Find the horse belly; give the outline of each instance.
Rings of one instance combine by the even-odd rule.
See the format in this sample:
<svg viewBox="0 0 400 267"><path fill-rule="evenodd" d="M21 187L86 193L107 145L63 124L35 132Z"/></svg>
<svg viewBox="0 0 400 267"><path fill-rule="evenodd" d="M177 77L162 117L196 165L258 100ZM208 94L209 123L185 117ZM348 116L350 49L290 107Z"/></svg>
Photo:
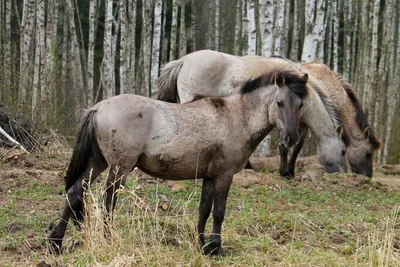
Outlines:
<svg viewBox="0 0 400 267"><path fill-rule="evenodd" d="M191 179L202 178L205 174L209 166L203 162L196 167L196 161L187 156L178 158L165 155L152 155L142 154L138 159L136 166L144 172L152 176L157 177L162 179L173 180L187 180Z"/></svg>

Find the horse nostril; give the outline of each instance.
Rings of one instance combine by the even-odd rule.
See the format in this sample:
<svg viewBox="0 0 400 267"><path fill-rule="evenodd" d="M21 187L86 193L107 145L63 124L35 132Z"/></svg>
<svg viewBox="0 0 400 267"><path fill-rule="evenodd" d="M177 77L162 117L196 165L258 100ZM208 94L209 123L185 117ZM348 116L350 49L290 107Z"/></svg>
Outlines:
<svg viewBox="0 0 400 267"><path fill-rule="evenodd" d="M286 135L285 139L284 139L287 144L291 143L290 142L290 136L288 135Z"/></svg>

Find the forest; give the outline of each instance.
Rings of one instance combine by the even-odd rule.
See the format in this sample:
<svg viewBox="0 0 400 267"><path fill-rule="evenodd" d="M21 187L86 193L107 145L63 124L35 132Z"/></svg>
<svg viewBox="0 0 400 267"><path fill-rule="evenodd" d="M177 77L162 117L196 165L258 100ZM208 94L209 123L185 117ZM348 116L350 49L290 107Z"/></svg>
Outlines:
<svg viewBox="0 0 400 267"><path fill-rule="evenodd" d="M158 75L165 64L196 50L209 49L237 55L283 56L295 62L321 61L333 70L343 75L354 87L370 122L383 144L376 157L377 163L400 163L399 135L400 131L399 109L400 71L399 20L400 0L214 0L38 0L0 0L0 102L18 118L29 119L41 128L53 129L65 136L73 136L83 110L106 98L123 93L131 93L152 97L156 96Z"/></svg>

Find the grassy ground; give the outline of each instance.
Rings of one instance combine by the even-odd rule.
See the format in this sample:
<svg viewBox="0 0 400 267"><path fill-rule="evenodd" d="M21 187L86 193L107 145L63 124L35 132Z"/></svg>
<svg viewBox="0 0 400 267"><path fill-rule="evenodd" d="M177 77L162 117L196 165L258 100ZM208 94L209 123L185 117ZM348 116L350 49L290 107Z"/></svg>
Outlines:
<svg viewBox="0 0 400 267"><path fill-rule="evenodd" d="M223 225L222 238L226 256L221 258L204 256L198 252L196 233L197 208L201 190L201 181L173 182L158 181L140 172L133 172L125 188L121 190L113 224L111 243L103 238L101 197L103 178L96 182L86 196L89 217L80 231L70 224L64 240L64 253L58 257L47 253L46 237L50 226L58 219L65 198L62 178L67 162L66 158L48 157L31 157L20 162L0 162L0 266L7 266L150 266L369 266L400 266L400 176L375 173L373 180L351 174L341 175L329 175L304 166L293 181L281 180L272 167L260 172L244 171L236 176L228 200L226 217ZM160 193L168 199L168 210L160 209ZM210 232L212 221L211 217L207 225Z"/></svg>

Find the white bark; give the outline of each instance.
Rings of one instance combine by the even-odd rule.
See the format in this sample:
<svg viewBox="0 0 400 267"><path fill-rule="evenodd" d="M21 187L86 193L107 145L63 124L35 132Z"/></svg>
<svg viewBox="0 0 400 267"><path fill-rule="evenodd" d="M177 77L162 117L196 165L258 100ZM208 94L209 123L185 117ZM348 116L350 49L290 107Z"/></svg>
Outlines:
<svg viewBox="0 0 400 267"><path fill-rule="evenodd" d="M306 33L304 43L303 45L302 62L309 62L313 61L317 58L318 54L318 46L322 46L321 43L323 39L324 35L324 7L325 1L321 0L306 0ZM316 8L316 12L315 14L315 10Z"/></svg>
<svg viewBox="0 0 400 267"><path fill-rule="evenodd" d="M12 1L8 0L5 5L5 31L3 35L4 44L4 66L3 64L4 78L3 82L4 90L4 94L2 97L0 91L0 100L3 101L5 100L6 93L10 94L11 84L11 68L12 70L11 60L12 56L11 55L11 2Z"/></svg>
<svg viewBox="0 0 400 267"><path fill-rule="evenodd" d="M247 6L248 34L248 45L247 54L250 55L255 55L256 53L256 40L257 42L256 35L256 28L255 9L255 4L254 0L248 0Z"/></svg>
<svg viewBox="0 0 400 267"><path fill-rule="evenodd" d="M94 54L95 42L96 32L97 18L96 14L97 8L97 0L90 0L89 7L89 30L88 53L88 59L87 61L88 65L87 69L88 85L88 105L89 107L93 105L94 103Z"/></svg>
<svg viewBox="0 0 400 267"><path fill-rule="evenodd" d="M152 53L151 70L151 86L150 84L151 92L151 97L155 97L157 93L157 82L159 67L160 50L161 36L161 28L162 6L162 0L155 0L154 13L153 37Z"/></svg>
<svg viewBox="0 0 400 267"><path fill-rule="evenodd" d="M113 50L112 52L113 44L112 28L113 24L113 0L106 0L105 19L104 26L103 57L102 66L103 71L102 73L103 77L102 77L104 97L109 98L115 95L115 85L113 77L115 76L113 74L114 72L112 60Z"/></svg>
<svg viewBox="0 0 400 267"><path fill-rule="evenodd" d="M29 153L21 144L5 132L3 128L0 125L0 134L1 134L5 137L13 144L17 146L22 150L27 153Z"/></svg>
<svg viewBox="0 0 400 267"><path fill-rule="evenodd" d="M30 84L29 80L29 74L31 65L30 62L30 53L29 53L32 42L34 22L36 9L35 0L24 0L23 13L22 17L20 41L20 77L19 79L20 95L19 99L21 108L25 109L28 95L28 89Z"/></svg>
<svg viewBox="0 0 400 267"><path fill-rule="evenodd" d="M219 25L220 15L220 7L219 0L214 0L215 2L215 24L214 28L215 32L215 40L214 45L215 45L214 49L217 51L219 51L220 41Z"/></svg>
<svg viewBox="0 0 400 267"><path fill-rule="evenodd" d="M273 0L263 1L265 0L259 0L259 12L260 30L260 34L262 43L261 56L269 57L273 55L272 46L273 48L274 28L274 7Z"/></svg>
<svg viewBox="0 0 400 267"><path fill-rule="evenodd" d="M187 40L186 35L185 13L185 4L186 0L182 0L181 2L181 6L180 31L179 50L179 57L186 55Z"/></svg>
<svg viewBox="0 0 400 267"><path fill-rule="evenodd" d="M283 35L283 26L285 18L284 15L286 0L278 0L275 6L276 8L276 13L277 15L275 19L275 25L274 29L275 37L275 42L274 55L282 55L281 46Z"/></svg>
<svg viewBox="0 0 400 267"><path fill-rule="evenodd" d="M142 10L143 12L142 16L143 20L142 31L142 44L143 66L144 70L143 73L144 85L143 89L146 91L141 93L149 97L151 92L150 83L150 77L151 51L151 27L152 9L152 5L151 1L145 1Z"/></svg>
<svg viewBox="0 0 400 267"><path fill-rule="evenodd" d="M178 1L180 0L172 0L173 4L172 13L171 32L170 45L170 61L176 59L176 52L177 38L177 34L178 28L177 30L178 14Z"/></svg>
<svg viewBox="0 0 400 267"><path fill-rule="evenodd" d="M83 90L84 87L83 80L82 70L80 54L80 49L77 36L75 23L74 12L74 6L72 0L67 0L67 8L66 8L69 19L69 27L71 42L71 48L74 65L72 68L73 72L74 96L76 101L78 114L85 105L86 96L79 90Z"/></svg>
<svg viewBox="0 0 400 267"><path fill-rule="evenodd" d="M44 26L44 18L45 20L44 13L45 15L44 6L44 0L40 0L37 4L36 28L35 29L36 33L35 38L35 54L34 69L32 99L32 119L36 119L36 115L40 115L40 104L39 102L41 81L43 71L42 60L42 49L45 45L44 34L45 29Z"/></svg>
<svg viewBox="0 0 400 267"><path fill-rule="evenodd" d="M338 9L339 5L338 6L337 0L333 0L332 3L332 20L333 26L332 30L333 42L332 46L333 54L332 63L333 61L333 69L336 73L338 70L338 46L339 26L339 17L340 13Z"/></svg>
<svg viewBox="0 0 400 267"><path fill-rule="evenodd" d="M343 9L345 19L344 24L344 40L345 44L344 57L344 62L343 75L345 79L349 81L350 77L350 72L351 72L350 68L351 64L351 58L350 54L351 50L351 28L357 28L352 25L353 22L354 24L353 15L353 0L346 0L348 1L344 1L344 11Z"/></svg>
<svg viewBox="0 0 400 267"><path fill-rule="evenodd" d="M241 39L243 43L242 48L242 55L246 55L248 50L248 35L249 37L248 30L248 20L247 15L248 17L247 4L248 6L247 0L241 0L242 3L242 34Z"/></svg>
<svg viewBox="0 0 400 267"><path fill-rule="evenodd" d="M234 50L236 55L239 55L240 47L242 42L241 38L242 34L242 0L237 0L236 12L235 29L235 50Z"/></svg>
<svg viewBox="0 0 400 267"><path fill-rule="evenodd" d="M126 6L127 6L126 0L122 0L121 2L120 0L119 13L119 20L121 33L120 38L120 74L119 72L120 78L120 93L123 94L128 93L129 83L128 85L127 68L127 62L129 59L129 51L128 42L129 36L126 34L128 33L127 16Z"/></svg>
<svg viewBox="0 0 400 267"><path fill-rule="evenodd" d="M136 13L137 15L136 4L137 6L136 0L128 0L128 15L129 33L128 31L129 37L129 54L128 52L129 57L128 64L129 62L128 73L129 84L128 91L130 93L134 93L135 91L136 77L136 56L135 58L136 51L135 45L136 33Z"/></svg>
<svg viewBox="0 0 400 267"><path fill-rule="evenodd" d="M298 46L299 33L300 23L298 17L298 1L296 0L292 3L294 4L293 25L293 29L292 44L291 51L289 51L289 58L292 60L297 61L298 53Z"/></svg>

